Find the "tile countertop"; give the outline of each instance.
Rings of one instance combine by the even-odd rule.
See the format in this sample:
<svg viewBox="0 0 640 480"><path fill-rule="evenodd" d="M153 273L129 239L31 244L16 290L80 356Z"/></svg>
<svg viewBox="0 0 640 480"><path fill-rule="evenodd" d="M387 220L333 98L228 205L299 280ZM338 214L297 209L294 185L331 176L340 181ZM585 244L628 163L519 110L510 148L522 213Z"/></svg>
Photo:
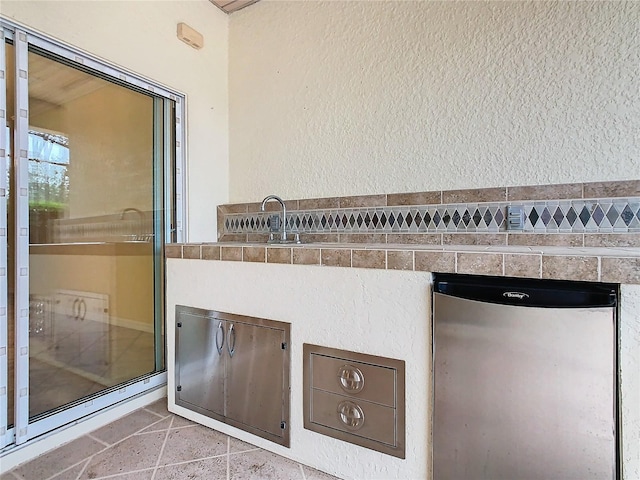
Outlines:
<svg viewBox="0 0 640 480"><path fill-rule="evenodd" d="M583 247L525 246L445 245L371 244L348 244L326 243L291 244L237 243L213 243L168 244L165 248L166 258L213 260L343 267L436 272L569 280L596 281L629 284L640 284L640 247Z"/></svg>

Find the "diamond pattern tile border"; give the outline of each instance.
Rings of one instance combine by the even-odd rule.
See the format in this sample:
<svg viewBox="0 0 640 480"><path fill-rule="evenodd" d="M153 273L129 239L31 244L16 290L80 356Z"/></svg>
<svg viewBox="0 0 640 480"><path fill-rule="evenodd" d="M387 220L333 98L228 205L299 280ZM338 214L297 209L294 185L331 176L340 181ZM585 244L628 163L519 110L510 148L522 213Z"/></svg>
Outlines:
<svg viewBox="0 0 640 480"><path fill-rule="evenodd" d="M537 202L470 203L464 204L402 206L316 210L298 210L287 213L287 230L296 233L478 233L506 232L506 214L508 205L519 205L524 208L525 216L524 232L539 233L640 233L640 197L627 198L580 200L564 200ZM225 234L268 233L275 214L282 221L281 214L270 212L260 213L226 214L223 223Z"/></svg>

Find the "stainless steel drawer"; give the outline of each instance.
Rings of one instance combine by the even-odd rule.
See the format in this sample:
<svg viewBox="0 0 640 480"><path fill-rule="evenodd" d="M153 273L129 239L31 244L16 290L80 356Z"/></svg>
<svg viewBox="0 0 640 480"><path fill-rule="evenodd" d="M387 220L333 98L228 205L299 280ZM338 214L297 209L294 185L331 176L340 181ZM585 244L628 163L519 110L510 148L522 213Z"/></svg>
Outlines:
<svg viewBox="0 0 640 480"><path fill-rule="evenodd" d="M304 428L315 432L401 458L405 458L405 362L401 360L303 343Z"/></svg>
<svg viewBox="0 0 640 480"><path fill-rule="evenodd" d="M349 395L360 399L385 405L391 407L395 407L395 400L396 370L390 368L316 354L311 354L312 387L342 395Z"/></svg>
<svg viewBox="0 0 640 480"><path fill-rule="evenodd" d="M312 393L310 417L312 422L368 439L377 441L393 447L397 446L397 438L395 426L395 418L396 410L392 408L342 395L338 395L314 388Z"/></svg>

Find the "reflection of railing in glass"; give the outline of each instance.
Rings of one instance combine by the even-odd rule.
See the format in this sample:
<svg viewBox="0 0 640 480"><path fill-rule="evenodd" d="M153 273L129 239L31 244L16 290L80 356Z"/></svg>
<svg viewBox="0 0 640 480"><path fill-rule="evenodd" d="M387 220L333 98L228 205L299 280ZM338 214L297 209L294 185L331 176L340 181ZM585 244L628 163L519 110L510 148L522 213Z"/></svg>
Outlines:
<svg viewBox="0 0 640 480"><path fill-rule="evenodd" d="M143 214L135 217L131 214L123 215L123 213L89 217L53 220L50 228L52 232L51 243L104 242L150 242L153 238L153 211L139 211Z"/></svg>

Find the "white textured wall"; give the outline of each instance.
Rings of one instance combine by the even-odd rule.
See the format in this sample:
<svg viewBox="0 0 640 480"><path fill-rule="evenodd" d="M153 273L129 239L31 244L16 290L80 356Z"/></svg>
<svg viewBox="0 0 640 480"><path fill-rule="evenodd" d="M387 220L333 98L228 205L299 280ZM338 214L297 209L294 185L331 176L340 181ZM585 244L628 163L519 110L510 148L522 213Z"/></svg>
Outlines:
<svg viewBox="0 0 640 480"><path fill-rule="evenodd" d="M207 0L63 1L2 0L0 10L3 15L153 80L177 90L187 95L187 151L189 235L192 242L216 239L215 206L228 200L228 17ZM185 22L203 34L205 45L202 50L197 51L177 39L176 32L178 22Z"/></svg>
<svg viewBox="0 0 640 480"><path fill-rule="evenodd" d="M168 292L167 296L168 388L170 406L174 400L174 321L176 304L273 319L291 323L291 395L290 428L291 448L285 448L177 406L169 407L173 411L267 449L346 479L378 480L399 479L425 480L428 476L429 388L430 349L429 294L430 273L335 268L168 259L167 264ZM303 428L303 342L406 360L406 461L321 435Z"/></svg>
<svg viewBox="0 0 640 480"><path fill-rule="evenodd" d="M263 1L230 17L230 201L255 201L272 192L290 198L606 180L640 178L640 32L640 2L443 2L421 1Z"/></svg>
<svg viewBox="0 0 640 480"><path fill-rule="evenodd" d="M406 480L423 480L429 478L430 419L430 274L423 272L409 272L306 266L168 259L167 264L168 290L168 391L170 403L174 401L174 319L177 304L291 322L291 449L284 448L174 405L171 410L264 448L346 479L375 480L401 479ZM406 409L407 413L406 460L402 460L326 437L303 429L302 343L310 343L401 359L406 361ZM620 325L620 342L623 480L638 480L640 472L640 287L624 285L622 291L622 303Z"/></svg>

